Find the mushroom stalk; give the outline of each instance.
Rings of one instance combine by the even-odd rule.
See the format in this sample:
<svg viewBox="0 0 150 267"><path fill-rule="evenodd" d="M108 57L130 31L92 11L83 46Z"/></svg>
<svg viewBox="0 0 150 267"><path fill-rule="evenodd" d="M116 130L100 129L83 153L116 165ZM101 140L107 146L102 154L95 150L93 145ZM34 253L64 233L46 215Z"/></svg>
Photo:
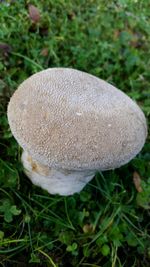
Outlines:
<svg viewBox="0 0 150 267"><path fill-rule="evenodd" d="M95 172L90 170L79 171L75 170L56 169L43 165L35 160L30 156L28 152L24 151L23 152L22 157L22 161L24 168L25 173L29 178L32 182L34 184L46 190L51 194L70 195L80 192L84 187L94 176Z"/></svg>

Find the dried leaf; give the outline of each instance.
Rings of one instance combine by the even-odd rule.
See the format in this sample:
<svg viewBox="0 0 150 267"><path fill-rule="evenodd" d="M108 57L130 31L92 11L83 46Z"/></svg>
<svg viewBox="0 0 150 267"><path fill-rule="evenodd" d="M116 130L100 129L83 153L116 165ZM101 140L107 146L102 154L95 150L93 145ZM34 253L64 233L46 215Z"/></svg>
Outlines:
<svg viewBox="0 0 150 267"><path fill-rule="evenodd" d="M7 54L11 51L11 46L5 43L0 43L0 51L4 54L6 55Z"/></svg>
<svg viewBox="0 0 150 267"><path fill-rule="evenodd" d="M29 5L28 7L29 15L30 19L35 23L38 23L40 20L40 13L38 9L38 8L33 5Z"/></svg>
<svg viewBox="0 0 150 267"><path fill-rule="evenodd" d="M142 45L142 35L134 33L132 33L132 41L131 39L130 45L135 48L141 47Z"/></svg>
<svg viewBox="0 0 150 267"><path fill-rule="evenodd" d="M76 13L72 12L67 15L69 20L73 20L75 18L75 14Z"/></svg>
<svg viewBox="0 0 150 267"><path fill-rule="evenodd" d="M119 37L120 33L120 31L119 30L115 30L114 33L114 39L117 39Z"/></svg>
<svg viewBox="0 0 150 267"><path fill-rule="evenodd" d="M135 187L138 192L142 192L143 190L141 186L141 178L139 174L135 171L133 174L133 180Z"/></svg>
<svg viewBox="0 0 150 267"><path fill-rule="evenodd" d="M41 52L41 55L45 57L48 56L48 52L49 54L48 48L43 48Z"/></svg>
<svg viewBox="0 0 150 267"><path fill-rule="evenodd" d="M83 227L83 232L86 233L90 233L94 232L94 226L91 224L85 224Z"/></svg>
<svg viewBox="0 0 150 267"><path fill-rule="evenodd" d="M42 36L47 36L49 31L49 27L46 25L42 25L39 29L39 34Z"/></svg>

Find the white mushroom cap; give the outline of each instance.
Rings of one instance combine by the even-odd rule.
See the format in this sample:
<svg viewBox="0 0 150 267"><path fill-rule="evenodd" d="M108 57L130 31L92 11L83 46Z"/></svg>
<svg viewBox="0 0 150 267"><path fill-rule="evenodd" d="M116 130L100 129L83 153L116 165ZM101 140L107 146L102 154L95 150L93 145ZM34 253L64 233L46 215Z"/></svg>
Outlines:
<svg viewBox="0 0 150 267"><path fill-rule="evenodd" d="M143 113L136 103L131 100L128 96L108 83L96 77L81 71L67 68L52 68L36 73L22 83L13 95L8 106L8 119L13 134L23 149L28 152L37 161L52 168L74 170L94 170L98 169L102 170L113 169L118 167L130 161L143 148L147 134L147 130L146 121Z"/></svg>

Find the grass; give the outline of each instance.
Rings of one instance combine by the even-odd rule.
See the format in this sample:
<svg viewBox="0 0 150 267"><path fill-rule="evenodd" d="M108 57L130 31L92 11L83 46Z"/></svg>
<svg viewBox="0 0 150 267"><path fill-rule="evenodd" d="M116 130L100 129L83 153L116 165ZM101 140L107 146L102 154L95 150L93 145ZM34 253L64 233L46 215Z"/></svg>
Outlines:
<svg viewBox="0 0 150 267"><path fill-rule="evenodd" d="M0 266L23 267L31 266L76 267L148 267L150 260L150 225L149 221L150 209L150 140L149 136L141 153L127 165L119 169L102 173L97 173L94 178L81 193L69 197L51 196L45 191L32 185L23 172L20 160L21 150L11 134L7 121L6 110L10 97L19 84L33 73L49 67L59 66L76 68L93 74L115 85L135 100L143 110L148 120L150 115L150 91L149 87L150 51L149 47L150 37L150 20L149 13L150 1L126 0L111 1L97 0L61 0L21 1L0 1L0 150ZM28 7L31 3L37 7L41 17L35 22L29 15ZM141 181L142 192L138 192L132 179L136 172Z"/></svg>

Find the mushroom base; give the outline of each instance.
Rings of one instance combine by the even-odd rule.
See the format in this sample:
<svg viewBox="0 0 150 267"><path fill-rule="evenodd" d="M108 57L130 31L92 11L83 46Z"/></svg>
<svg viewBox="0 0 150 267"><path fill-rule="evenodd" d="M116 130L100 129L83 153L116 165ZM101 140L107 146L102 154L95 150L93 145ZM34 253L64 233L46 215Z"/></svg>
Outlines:
<svg viewBox="0 0 150 267"><path fill-rule="evenodd" d="M72 194L80 192L84 187L94 176L94 172L89 170L83 171L70 170L58 169L54 169L47 166L45 166L39 163L31 157L28 153L28 152L24 151L22 155L22 161L24 168L25 173L29 178L32 182L34 184L46 190L51 194L68 195L72 195Z"/></svg>

